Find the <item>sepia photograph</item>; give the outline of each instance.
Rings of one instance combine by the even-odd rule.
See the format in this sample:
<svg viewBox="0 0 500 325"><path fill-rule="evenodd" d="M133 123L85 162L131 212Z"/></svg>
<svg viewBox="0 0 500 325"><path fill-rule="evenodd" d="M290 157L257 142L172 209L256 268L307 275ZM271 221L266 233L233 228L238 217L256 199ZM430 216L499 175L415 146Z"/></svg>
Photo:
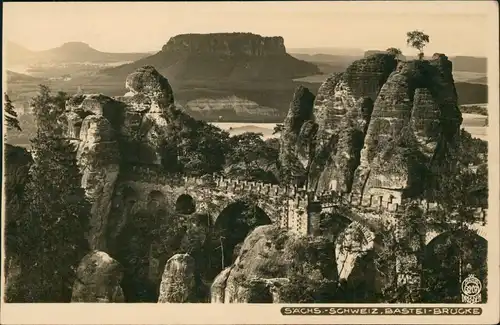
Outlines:
<svg viewBox="0 0 500 325"><path fill-rule="evenodd" d="M436 1L112 2L61 2L3 2L3 18L2 311L2 324L64 323L63 310L82 311L81 324L129 323L149 324L148 316L167 324L202 324L219 318L207 314L221 312L220 324L349 323L353 322L424 323L419 317L431 317L425 323L499 321L498 100L498 3L491 1Z"/></svg>

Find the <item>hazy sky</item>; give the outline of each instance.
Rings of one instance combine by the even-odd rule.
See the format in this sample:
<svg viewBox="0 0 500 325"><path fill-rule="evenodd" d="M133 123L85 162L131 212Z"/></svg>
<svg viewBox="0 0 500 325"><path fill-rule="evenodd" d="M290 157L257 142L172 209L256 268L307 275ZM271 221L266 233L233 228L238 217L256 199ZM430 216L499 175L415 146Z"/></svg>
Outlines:
<svg viewBox="0 0 500 325"><path fill-rule="evenodd" d="M134 2L114 3L57 3L53 2L35 3L3 3L4 39L13 41L33 50L48 49L69 41L82 41L101 51L116 52L137 52L158 50L173 36L184 33L237 32L251 32L266 36L284 36L286 48L309 47L343 47L367 49L384 49L388 47L399 47L407 54L415 51L406 47L406 31L418 29L430 34L431 42L425 49L426 53L442 52L451 55L485 55L491 48L491 25L487 14L498 10L495 1L419 2L401 2L247 2L138 3Z"/></svg>

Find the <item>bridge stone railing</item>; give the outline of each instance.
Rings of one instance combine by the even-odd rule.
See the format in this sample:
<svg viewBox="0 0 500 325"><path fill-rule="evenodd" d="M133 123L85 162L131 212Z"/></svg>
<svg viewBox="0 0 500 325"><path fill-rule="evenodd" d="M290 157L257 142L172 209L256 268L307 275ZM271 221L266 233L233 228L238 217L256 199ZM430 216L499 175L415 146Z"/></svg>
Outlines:
<svg viewBox="0 0 500 325"><path fill-rule="evenodd" d="M299 188L292 186L287 187L273 184L260 182L239 180L220 176L215 176L206 178L194 177L184 177L184 182L188 183L193 182L202 185L214 184L220 191L238 191L249 192L262 195L275 196L284 196L299 201L306 200L309 196L311 201L320 203L323 208L334 206L343 206L359 208L364 208L395 213L400 212L404 212L404 206L401 200L388 193L382 195L378 194L362 195L358 193L346 193L334 191L326 191L318 195L312 195L312 193L308 193L305 187ZM424 199L413 199L424 212L437 210L439 205L435 202L429 202ZM476 214L479 222L484 223L486 218L487 209L481 208L476 208Z"/></svg>
<svg viewBox="0 0 500 325"><path fill-rule="evenodd" d="M401 201L390 195L361 195L358 193L344 193L333 191L323 192L321 195L316 195L311 199L315 202L321 203L322 207L343 206L372 209L380 211L395 212L404 212L404 206ZM412 199L424 212L433 211L437 210L439 207L436 202L430 202L424 199ZM487 209L481 207L477 207L475 212L479 221L484 223L487 213Z"/></svg>
<svg viewBox="0 0 500 325"><path fill-rule="evenodd" d="M174 177L164 173L160 172L156 169L140 166L133 166L131 177L141 181L156 183L184 186L187 184L197 184L202 186L213 187L221 191L247 192L260 195L276 197L281 197L298 201L303 201L309 199L310 201L320 203L323 208L338 206L371 209L382 212L403 212L403 205L401 199L394 196L388 191L383 194L378 194L362 195L358 193L344 193L331 190L315 195L308 193L305 187L299 188L292 186L283 186L260 182L239 180L225 177L218 175L208 175L200 177ZM435 210L439 206L434 202L428 202L422 199L416 199L418 206L424 210L424 212ZM477 208L476 213L480 222L484 223L488 209L481 208Z"/></svg>
<svg viewBox="0 0 500 325"><path fill-rule="evenodd" d="M185 183L195 183L201 185L214 186L221 191L243 191L261 195L274 196L284 196L290 198L301 197L306 197L307 195L305 187L301 188L297 188L292 186L287 187L268 183L240 180L219 176L211 177L209 176L205 178L201 177L189 177L187 176L183 178Z"/></svg>

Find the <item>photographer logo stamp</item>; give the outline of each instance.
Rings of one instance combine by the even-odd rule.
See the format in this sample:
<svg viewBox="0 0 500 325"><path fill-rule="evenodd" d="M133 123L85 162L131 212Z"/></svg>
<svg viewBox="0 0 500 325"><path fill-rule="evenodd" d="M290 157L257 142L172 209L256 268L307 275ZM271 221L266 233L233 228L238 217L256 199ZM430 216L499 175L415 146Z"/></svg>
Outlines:
<svg viewBox="0 0 500 325"><path fill-rule="evenodd" d="M481 303L481 295L482 285L480 280L473 274L469 274L468 277L463 280L461 285L462 299L463 303Z"/></svg>

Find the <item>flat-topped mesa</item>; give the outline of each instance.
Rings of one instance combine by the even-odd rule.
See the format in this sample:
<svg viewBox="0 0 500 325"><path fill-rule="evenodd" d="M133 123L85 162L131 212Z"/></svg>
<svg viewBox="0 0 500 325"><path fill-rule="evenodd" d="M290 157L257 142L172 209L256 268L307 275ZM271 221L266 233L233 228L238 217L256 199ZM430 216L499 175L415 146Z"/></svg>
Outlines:
<svg viewBox="0 0 500 325"><path fill-rule="evenodd" d="M209 53L223 55L240 55L257 56L280 55L286 54L286 50L284 44L284 39L278 36L274 37L265 37L250 33L211 33L209 34L184 34L173 37L163 46L162 51L190 53Z"/></svg>
<svg viewBox="0 0 500 325"><path fill-rule="evenodd" d="M337 189L346 192L350 192L353 179L354 170L357 166L361 150L373 107L373 103L377 97L381 88L389 76L396 69L397 62L392 55L384 53L373 55L353 62L344 73L332 75L323 83L318 92L314 106L314 118L319 127L315 142L317 146L309 177L310 190L321 191L331 188L333 180Z"/></svg>
<svg viewBox="0 0 500 325"><path fill-rule="evenodd" d="M382 188L400 191L402 193L418 193L424 185L422 178L425 174L430 163L438 163L437 158L445 146L437 146L452 140L457 135L462 119L457 106L457 97L452 75L452 65L445 55L435 54L431 61L419 60L400 63L397 70L388 79L382 88L376 100L361 154L360 164L355 175L355 189L361 193L369 193L373 189Z"/></svg>
<svg viewBox="0 0 500 325"><path fill-rule="evenodd" d="M105 69L105 73L117 77L125 76L144 66L154 66L159 72L168 76L170 80L175 80L177 84L189 83L190 85L211 82L221 86L227 84L232 86L234 82L251 81L258 83L266 83L272 81L287 81L320 73L319 69L315 64L297 59L286 53L283 37L265 37L249 33L218 33L214 34L185 34L172 37L163 47L161 51L137 61L116 67Z"/></svg>

